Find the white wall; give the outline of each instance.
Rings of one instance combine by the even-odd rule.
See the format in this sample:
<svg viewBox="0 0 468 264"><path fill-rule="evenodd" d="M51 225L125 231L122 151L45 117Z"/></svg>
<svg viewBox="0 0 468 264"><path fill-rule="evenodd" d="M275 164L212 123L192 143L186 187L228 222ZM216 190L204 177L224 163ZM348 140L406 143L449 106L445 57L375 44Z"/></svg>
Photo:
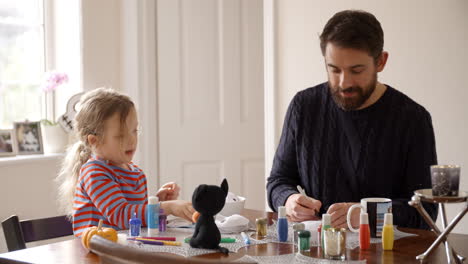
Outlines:
<svg viewBox="0 0 468 264"><path fill-rule="evenodd" d="M21 219L38 218L55 216L60 214L57 209L57 188L53 180L58 172L60 161L62 156L58 155L26 160L10 161L0 160L0 175L2 183L0 186L0 222L8 217L15 214ZM0 254L7 251L3 235L3 231L0 226Z"/></svg>
<svg viewBox="0 0 468 264"><path fill-rule="evenodd" d="M120 70L121 56L121 42L120 35L121 19L120 15L121 1L109 0L101 0L97 1L91 0L81 0L81 18L82 26L81 30L82 38L82 84L85 91L104 86L114 88L120 91L121 85L121 74Z"/></svg>
<svg viewBox="0 0 468 264"><path fill-rule="evenodd" d="M468 113L468 108L464 105L468 90L465 82L468 40L468 1L460 0L447 1L443 0L391 0L381 1L363 0L357 1L333 0L329 1L285 0L276 0L276 39L277 95L276 135L279 136L287 106L296 92L327 80L323 59L320 51L318 37L328 19L337 12L346 9L362 9L373 13L381 23L384 30L385 38L384 48L390 54L386 69L379 76L379 80L392 86L406 94L425 107L431 113L434 125L439 163L458 164L462 166L461 190L468 190L468 159L465 152L468 147L468 141L465 137L468 133L468 127L464 124ZM468 218L466 216L458 225L453 232L468 233ZM449 205L448 214L450 220L455 215L463 204Z"/></svg>

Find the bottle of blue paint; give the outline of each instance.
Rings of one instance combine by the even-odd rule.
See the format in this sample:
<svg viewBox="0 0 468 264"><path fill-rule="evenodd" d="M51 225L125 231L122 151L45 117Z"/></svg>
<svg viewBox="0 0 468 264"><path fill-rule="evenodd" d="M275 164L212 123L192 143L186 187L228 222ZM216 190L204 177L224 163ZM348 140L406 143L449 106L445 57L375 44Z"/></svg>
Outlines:
<svg viewBox="0 0 468 264"><path fill-rule="evenodd" d="M288 238L288 222L286 216L286 208L283 206L279 206L278 209L278 215L277 228L277 232L278 238L280 242L286 242Z"/></svg>

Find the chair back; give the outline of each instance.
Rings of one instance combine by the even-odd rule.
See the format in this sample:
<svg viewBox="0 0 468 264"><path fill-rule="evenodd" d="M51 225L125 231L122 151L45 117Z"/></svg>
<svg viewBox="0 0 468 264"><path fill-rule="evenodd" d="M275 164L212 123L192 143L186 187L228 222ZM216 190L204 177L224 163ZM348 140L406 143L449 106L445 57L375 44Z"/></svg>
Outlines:
<svg viewBox="0 0 468 264"><path fill-rule="evenodd" d="M25 243L60 237L73 235L73 231L72 224L65 215L54 217L20 221L17 215L13 215L2 222L2 226L8 250L11 251L27 248Z"/></svg>
<svg viewBox="0 0 468 264"><path fill-rule="evenodd" d="M96 235L90 239L90 250L99 256L101 264L127 264L131 263L138 264L161 263L186 264L225 264L230 263L243 264L251 264L256 262L231 262L226 260L222 260L198 258L186 258L181 256L171 255L164 253L151 252L126 246L118 243L113 242Z"/></svg>
<svg viewBox="0 0 468 264"><path fill-rule="evenodd" d="M0 257L0 263L3 264L33 264L29 262L20 261L18 260L8 259L9 258Z"/></svg>

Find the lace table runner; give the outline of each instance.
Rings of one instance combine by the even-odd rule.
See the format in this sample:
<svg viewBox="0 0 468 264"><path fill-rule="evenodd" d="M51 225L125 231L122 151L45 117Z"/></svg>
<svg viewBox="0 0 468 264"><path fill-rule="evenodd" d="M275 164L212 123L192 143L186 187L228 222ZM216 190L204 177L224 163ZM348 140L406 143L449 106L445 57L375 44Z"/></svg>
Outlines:
<svg viewBox="0 0 468 264"><path fill-rule="evenodd" d="M286 263L291 264L301 264L305 263L322 264L338 263L343 264L357 264L366 263L366 260L362 260L352 261L346 260L342 261L325 259L313 258L296 253L292 254L288 254L276 256L252 256L246 255L239 259L233 261L233 263L238 262L252 262L274 264L282 264Z"/></svg>
<svg viewBox="0 0 468 264"><path fill-rule="evenodd" d="M217 252L217 250L191 248L189 244L183 242L185 238L189 237L193 234L194 228L168 228L168 230L159 236L176 237L176 240L182 242L182 246L159 246L144 244L140 242L127 240L127 230L119 231L119 238L118 242L127 246L141 249L146 251L157 252L162 252L176 254L185 257L189 257ZM279 264L290 263L365 263L365 261L335 261L310 257L294 253L285 255L273 256L253 256L247 255L236 261L254 261L258 263L277 263ZM279 243L276 230L276 223L267 228L267 237L261 240L254 239L251 235L251 245L265 244L271 242ZM240 234L222 234L222 237L228 237L237 239L235 243L221 243L220 246L229 249L230 252L238 252L239 249L246 246ZM359 234L348 231L346 246L349 249L354 249L359 246ZM408 236L416 236L413 234L405 233L395 229L395 240ZM311 232L311 246L318 246L317 232ZM292 223L290 223L288 230L288 241L283 243L292 243L293 234ZM381 238L371 238L371 243L381 243ZM147 232L147 228L142 228L141 233L143 237ZM255 232L249 231L249 236Z"/></svg>
<svg viewBox="0 0 468 264"><path fill-rule="evenodd" d="M352 232L348 230L346 234L346 248L351 250L359 247L359 234ZM269 226L268 231L267 229L268 235L266 241L269 242L278 242L278 238L276 228L276 221L274 221L273 225ZM398 239L410 236L416 236L415 234L407 233L403 232L399 230L394 225L394 240L398 240ZM311 234L310 244L315 247L319 246L318 241L318 234L316 231L312 231ZM288 222L288 239L287 243L293 243L293 232L292 225L295 223ZM381 238L371 238L371 243L381 243Z"/></svg>

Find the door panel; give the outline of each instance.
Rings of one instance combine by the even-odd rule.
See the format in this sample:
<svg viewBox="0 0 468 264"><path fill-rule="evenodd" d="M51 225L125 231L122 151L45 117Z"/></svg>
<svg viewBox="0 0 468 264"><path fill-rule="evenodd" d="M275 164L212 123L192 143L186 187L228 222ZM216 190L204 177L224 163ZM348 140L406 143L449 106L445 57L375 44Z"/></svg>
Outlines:
<svg viewBox="0 0 468 264"><path fill-rule="evenodd" d="M265 195L263 140L263 55L262 0L236 0L223 1L213 0L159 0L157 4L158 84L160 167L161 183L176 180L182 187L181 198L190 200L194 188L202 183L211 184L219 184L223 178L227 178L232 192L247 197L246 208L264 209Z"/></svg>

